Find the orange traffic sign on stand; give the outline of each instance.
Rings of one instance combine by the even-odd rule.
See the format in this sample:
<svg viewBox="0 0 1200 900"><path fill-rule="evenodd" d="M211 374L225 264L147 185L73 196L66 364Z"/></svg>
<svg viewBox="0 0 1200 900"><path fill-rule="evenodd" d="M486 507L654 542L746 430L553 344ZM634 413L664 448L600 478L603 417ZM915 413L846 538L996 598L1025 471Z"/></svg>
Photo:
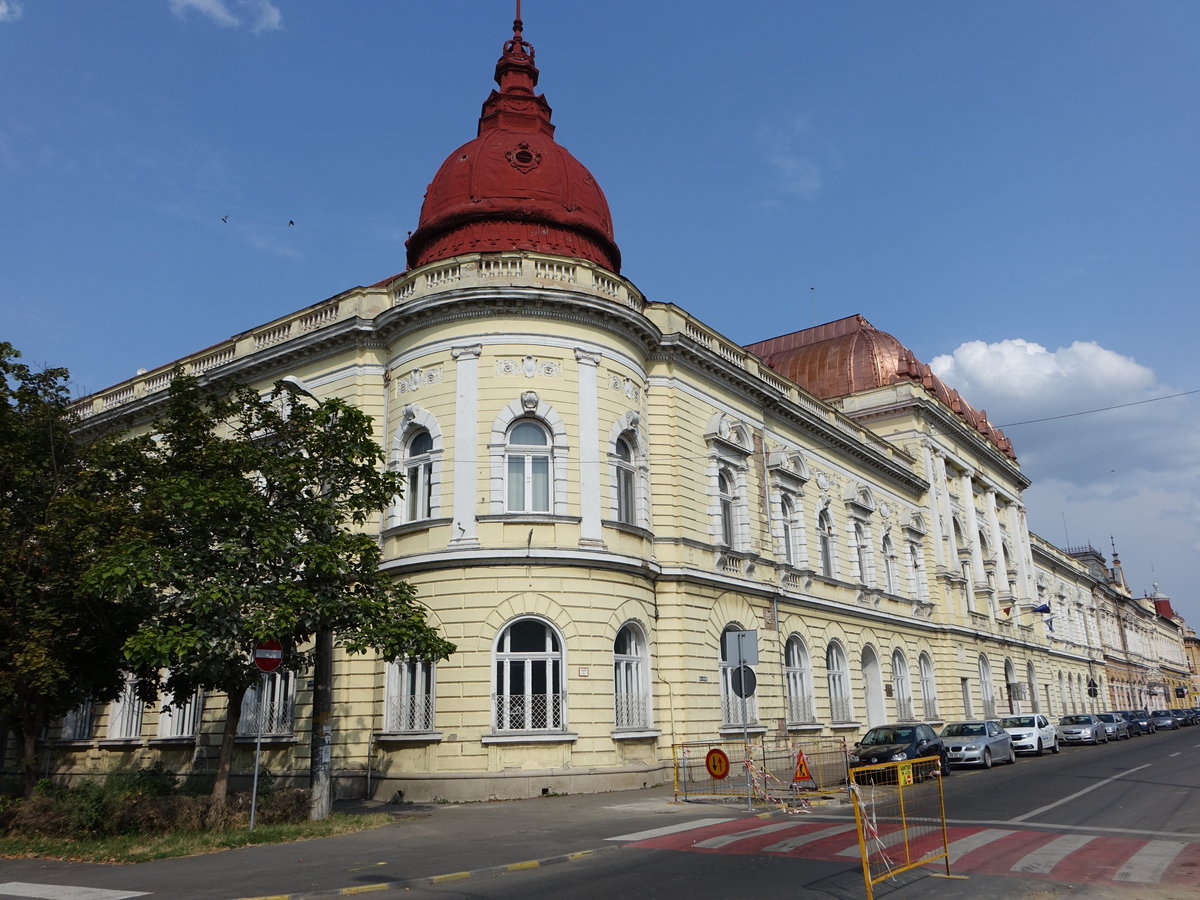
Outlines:
<svg viewBox="0 0 1200 900"><path fill-rule="evenodd" d="M710 750L706 756L705 762L708 773L715 779L719 780L723 779L728 775L730 768L729 760L727 755L722 750L714 748Z"/></svg>
<svg viewBox="0 0 1200 900"><path fill-rule="evenodd" d="M808 781L814 780L809 772L804 754L802 750L797 751L797 758L793 782Z"/></svg>

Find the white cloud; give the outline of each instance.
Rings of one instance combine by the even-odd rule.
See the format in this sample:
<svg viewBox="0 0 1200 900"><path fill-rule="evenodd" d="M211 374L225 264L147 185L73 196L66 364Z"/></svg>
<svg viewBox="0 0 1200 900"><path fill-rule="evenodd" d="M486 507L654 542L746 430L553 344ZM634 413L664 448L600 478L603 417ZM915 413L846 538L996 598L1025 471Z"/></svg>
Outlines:
<svg viewBox="0 0 1200 900"><path fill-rule="evenodd" d="M252 19L250 30L254 33L282 28L282 16L280 10L269 0L169 0L171 11L180 18L185 18L190 10L208 18L218 26L231 28L240 27L243 21L230 9L231 3Z"/></svg>
<svg viewBox="0 0 1200 900"><path fill-rule="evenodd" d="M811 142L811 130L807 120L802 117L795 117L789 121L769 128L763 136L767 162L774 175L775 187L783 193L808 200L813 199L824 187L824 175L822 167L813 159L807 147Z"/></svg>
<svg viewBox="0 0 1200 900"><path fill-rule="evenodd" d="M1170 397L1181 390L1161 383L1151 368L1093 342L1078 342L1052 351L1032 341L1012 339L989 344L981 341L968 342L930 362L936 374L1005 431L1014 444L1022 469L1034 484L1025 494L1032 529L1057 545L1090 543L1107 555L1114 537L1133 593L1149 590L1154 575L1192 624L1200 625L1200 604L1190 600L1190 591L1200 578L1200 428L1200 415L1191 396Z"/></svg>
<svg viewBox="0 0 1200 900"><path fill-rule="evenodd" d="M22 17L23 13L23 8L21 3L16 0L0 0L0 22L16 21Z"/></svg>

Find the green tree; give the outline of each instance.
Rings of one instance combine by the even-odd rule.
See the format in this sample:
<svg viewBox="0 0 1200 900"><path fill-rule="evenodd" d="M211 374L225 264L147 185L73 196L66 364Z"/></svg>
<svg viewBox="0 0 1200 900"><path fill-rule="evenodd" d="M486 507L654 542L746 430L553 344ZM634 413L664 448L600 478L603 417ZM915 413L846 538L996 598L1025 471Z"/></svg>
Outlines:
<svg viewBox="0 0 1200 900"><path fill-rule="evenodd" d="M84 587L84 577L105 537L132 513L127 498L93 462L96 449L83 446L73 437L66 369L51 368L37 371L20 362L20 354L8 343L0 342L0 715L17 739L27 795L35 785L37 740L52 722L79 705L115 698L124 684L122 648L136 620L136 608L102 597ZM6 729L0 729L0 745L6 742Z"/></svg>
<svg viewBox="0 0 1200 900"><path fill-rule="evenodd" d="M297 672L314 664L314 635L333 632L337 644L352 654L374 650L389 658L407 655L428 659L446 658L455 648L430 627L410 585L379 571L381 552L377 540L359 528L401 493L402 476L383 470L384 457L367 415L335 397L312 406L295 400L279 383L269 398L243 387L226 394L206 394L195 379L176 373L163 416L154 423L151 433L110 447L111 471L131 486L139 512L118 534L93 574L95 585L107 596L150 610L124 647L138 673L183 704L198 689L224 692L228 701L213 797L225 797L243 697L259 676L249 660L257 641L275 639L284 645L284 667Z"/></svg>

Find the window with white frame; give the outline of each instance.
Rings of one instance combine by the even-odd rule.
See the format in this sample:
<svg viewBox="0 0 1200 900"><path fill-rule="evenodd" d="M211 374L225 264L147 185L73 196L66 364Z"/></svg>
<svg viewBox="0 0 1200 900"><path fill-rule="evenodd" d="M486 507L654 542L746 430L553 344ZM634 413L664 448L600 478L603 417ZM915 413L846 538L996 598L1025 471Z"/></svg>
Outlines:
<svg viewBox="0 0 1200 900"><path fill-rule="evenodd" d="M732 474L725 468L719 470L717 478L718 484L719 513L721 534L720 538L723 545L727 547L733 547L735 536L734 507L734 486Z"/></svg>
<svg viewBox="0 0 1200 900"><path fill-rule="evenodd" d="M795 546L797 525L796 516L796 506L794 500L789 495L784 495L780 502L780 524L783 561L789 565L796 565L796 550Z"/></svg>
<svg viewBox="0 0 1200 900"><path fill-rule="evenodd" d="M90 740L93 732L94 716L94 703L89 700L83 702L68 712L62 722L60 736L62 740L75 741Z"/></svg>
<svg viewBox="0 0 1200 900"><path fill-rule="evenodd" d="M130 739L140 737L144 703L137 697L136 690L137 683L134 675L127 675L125 684L121 694L109 707L108 739Z"/></svg>
<svg viewBox="0 0 1200 900"><path fill-rule="evenodd" d="M420 429L410 436L405 447L404 469L405 479L405 521L410 522L430 518L432 514L433 440L428 430Z"/></svg>
<svg viewBox="0 0 1200 900"><path fill-rule="evenodd" d="M926 720L936 720L938 717L937 688L932 660L928 653L922 652L919 658L919 675L923 706L923 715Z"/></svg>
<svg viewBox="0 0 1200 900"><path fill-rule="evenodd" d="M818 516L817 527L819 539L821 574L826 577L833 578L835 573L834 550L834 537L832 517L827 509L823 509Z"/></svg>
<svg viewBox="0 0 1200 900"><path fill-rule="evenodd" d="M549 434L541 423L532 419L520 419L508 430L506 452L506 484L507 511L547 513L551 511L552 494L551 475L552 449Z"/></svg>
<svg viewBox="0 0 1200 900"><path fill-rule="evenodd" d="M180 707L174 704L171 694L163 695L158 726L158 737L162 739L183 738L193 738L197 734L203 710L203 693L198 690Z"/></svg>
<svg viewBox="0 0 1200 900"><path fill-rule="evenodd" d="M613 448L616 495L616 503L617 521L623 524L637 525L636 490L636 476L635 459L632 442L626 435L618 437Z"/></svg>
<svg viewBox="0 0 1200 900"><path fill-rule="evenodd" d="M911 541L908 545L909 573L913 598L920 602L924 602L927 597L926 593L922 558L918 544Z"/></svg>
<svg viewBox="0 0 1200 900"><path fill-rule="evenodd" d="M811 663L807 647L800 636L793 634L788 639L785 650L785 672L787 691L787 724L803 724L815 722L815 710L813 700Z"/></svg>
<svg viewBox="0 0 1200 900"><path fill-rule="evenodd" d="M994 718L996 714L996 703L990 663L986 655L980 654L978 668L979 672L984 718Z"/></svg>
<svg viewBox="0 0 1200 900"><path fill-rule="evenodd" d="M895 702L897 717L900 721L909 721L913 719L913 710L910 677L906 657L902 650L898 648L893 651L891 659L891 680L893 688L893 698Z"/></svg>
<svg viewBox="0 0 1200 900"><path fill-rule="evenodd" d="M881 545L881 554L883 566L884 581L883 588L888 594L896 594L898 590L895 565L896 557L894 546L890 535L884 535Z"/></svg>
<svg viewBox="0 0 1200 900"><path fill-rule="evenodd" d="M826 659L826 668L831 717L833 723L845 723L853 721L850 690L848 661L844 650L838 642L833 641L827 646Z"/></svg>
<svg viewBox="0 0 1200 900"><path fill-rule="evenodd" d="M729 633L745 631L739 624L729 624L720 637L720 677L722 708L722 722L724 726L756 725L758 721L757 712L757 695L753 694L747 697L737 697L734 681L739 667L739 659L730 654L725 637Z"/></svg>
<svg viewBox="0 0 1200 900"><path fill-rule="evenodd" d="M494 697L495 731L500 732L525 731L559 731L565 728L566 702L561 639L555 629L548 622L533 618L523 618L510 623L500 633L495 650Z"/></svg>
<svg viewBox="0 0 1200 900"><path fill-rule="evenodd" d="M617 729L644 729L650 726L650 703L648 673L649 660L645 637L641 629L633 623L627 623L620 629L615 639L613 652L614 666L614 690L615 724Z"/></svg>
<svg viewBox="0 0 1200 900"><path fill-rule="evenodd" d="M291 735L293 731L295 696L295 679L291 671L277 670L271 673L264 673L246 692L242 704L238 731L239 735L255 735L259 733L269 736Z"/></svg>
<svg viewBox="0 0 1200 900"><path fill-rule="evenodd" d="M385 701L383 730L388 733L427 732L434 730L435 692L435 662L410 657L406 657L394 661L387 666L385 677Z"/></svg>

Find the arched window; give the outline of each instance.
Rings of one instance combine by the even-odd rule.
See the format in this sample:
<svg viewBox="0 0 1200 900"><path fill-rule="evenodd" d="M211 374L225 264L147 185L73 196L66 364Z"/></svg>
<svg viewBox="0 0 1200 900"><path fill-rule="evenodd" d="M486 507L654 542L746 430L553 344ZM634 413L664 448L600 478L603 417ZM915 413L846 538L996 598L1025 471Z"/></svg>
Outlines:
<svg viewBox="0 0 1200 900"><path fill-rule="evenodd" d="M896 582L895 561L895 553L893 543L889 535L884 535L881 546L881 552L884 574L884 591L890 594L896 594L898 590Z"/></svg>
<svg viewBox="0 0 1200 900"><path fill-rule="evenodd" d="M994 685L989 661L985 655L981 654L978 663L984 718L995 718L996 714Z"/></svg>
<svg viewBox="0 0 1200 900"><path fill-rule="evenodd" d="M405 448L404 470L405 474L405 521L410 522L429 518L431 514L432 482L432 461L433 439L427 430L421 429L410 437Z"/></svg>
<svg viewBox="0 0 1200 900"><path fill-rule="evenodd" d="M923 652L919 658L919 674L923 705L923 712L925 720L934 720L938 719L937 702L937 690L933 664L930 656Z"/></svg>
<svg viewBox="0 0 1200 900"><path fill-rule="evenodd" d="M897 648L893 652L891 659L891 677L897 717L901 721L909 721L913 719L913 715L910 676L905 655L901 649Z"/></svg>
<svg viewBox="0 0 1200 900"><path fill-rule="evenodd" d="M389 733L418 732L432 731L434 727L435 693L435 663L428 661L407 657L395 661L388 666L386 673L384 723L383 730Z"/></svg>
<svg viewBox="0 0 1200 900"><path fill-rule="evenodd" d="M757 695L753 694L747 697L739 697L735 689L734 679L739 665L738 653L727 646L726 636L732 633L745 631L739 624L729 624L723 631L720 642L720 673L722 708L722 722L724 726L757 725Z"/></svg>
<svg viewBox="0 0 1200 900"><path fill-rule="evenodd" d="M632 623L623 626L618 633L614 642L614 696L616 729L644 729L650 725L650 700L648 686L648 656L645 638L640 628Z"/></svg>
<svg viewBox="0 0 1200 900"><path fill-rule="evenodd" d="M831 716L831 721L835 723L843 723L852 721L852 714L847 657L841 645L832 641L827 647L826 664Z"/></svg>
<svg viewBox="0 0 1200 900"><path fill-rule="evenodd" d="M532 419L520 419L508 431L506 451L507 507L508 512L549 512L551 508L551 447L548 433L542 424Z"/></svg>
<svg viewBox="0 0 1200 900"><path fill-rule="evenodd" d="M494 694L495 728L497 732L562 730L565 722L565 688L563 679L561 643L557 633L548 623L538 619L524 618L512 622L501 631L496 644Z"/></svg>
<svg viewBox="0 0 1200 900"><path fill-rule="evenodd" d="M812 693L812 679L811 664L807 648L800 636L792 634L786 644L785 673L787 684L787 724L799 724L815 722L815 712Z"/></svg>
<svg viewBox="0 0 1200 900"><path fill-rule="evenodd" d="M637 525L636 506L636 474L633 449L628 438L623 435L616 440L614 449L615 463L615 479L617 499L617 522L629 525Z"/></svg>
<svg viewBox="0 0 1200 900"><path fill-rule="evenodd" d="M819 537L821 574L830 578L834 577L834 565L833 526L832 519L827 509L823 509L818 516L817 527Z"/></svg>
<svg viewBox="0 0 1200 900"><path fill-rule="evenodd" d="M734 492L732 475L726 470L722 468L718 473L718 487L721 541L725 547L734 547Z"/></svg>

